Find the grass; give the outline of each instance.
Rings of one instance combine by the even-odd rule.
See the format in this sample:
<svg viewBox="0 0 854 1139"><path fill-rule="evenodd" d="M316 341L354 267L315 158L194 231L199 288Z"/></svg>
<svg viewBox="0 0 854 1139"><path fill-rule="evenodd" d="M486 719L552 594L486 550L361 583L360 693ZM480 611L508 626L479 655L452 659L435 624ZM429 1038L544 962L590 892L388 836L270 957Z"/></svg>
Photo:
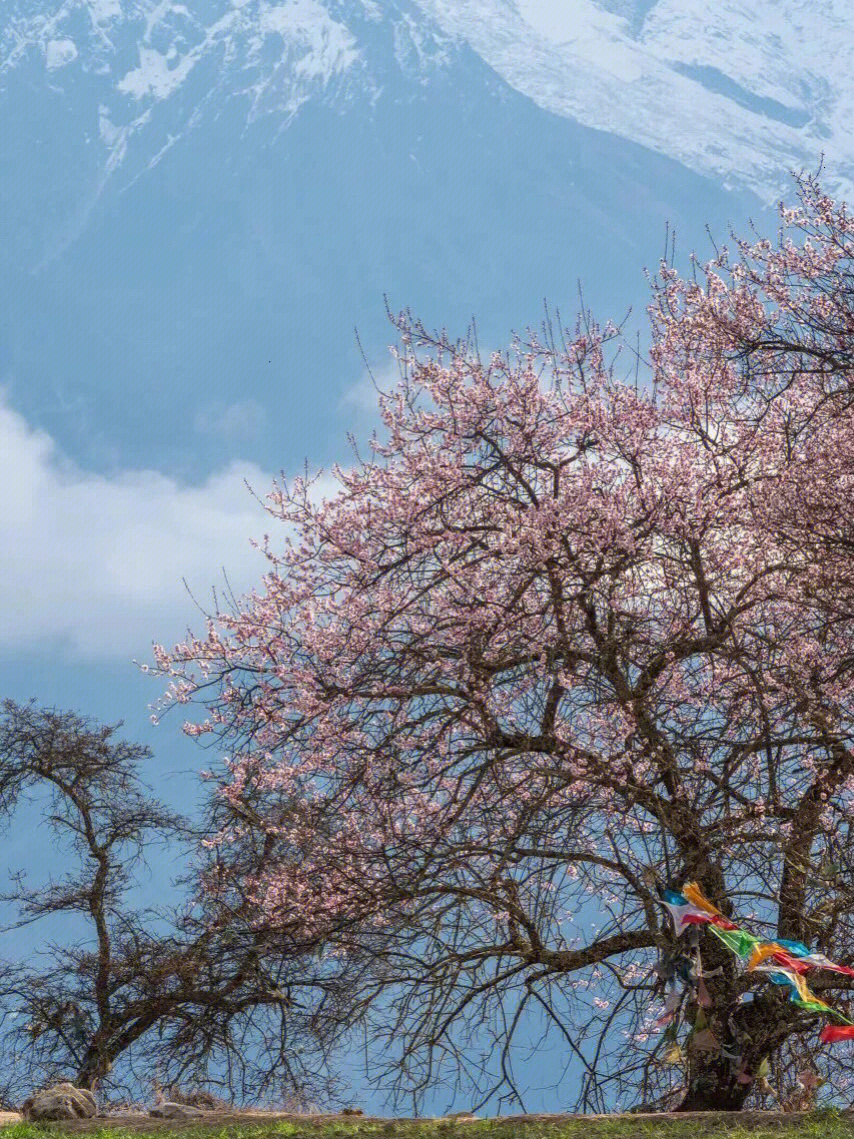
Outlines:
<svg viewBox="0 0 854 1139"><path fill-rule="evenodd" d="M111 1126L93 1121L84 1128L88 1139L225 1139L718 1139L854 1139L854 1118L831 1111L820 1111L807 1115L757 1117L720 1116L647 1118L627 1116L551 1119L418 1120L330 1119L326 1117L244 1122L240 1121L177 1124L173 1121L158 1127ZM2 1128L2 1139L57 1139L82 1135L82 1127L64 1127L61 1123L43 1124L19 1123Z"/></svg>

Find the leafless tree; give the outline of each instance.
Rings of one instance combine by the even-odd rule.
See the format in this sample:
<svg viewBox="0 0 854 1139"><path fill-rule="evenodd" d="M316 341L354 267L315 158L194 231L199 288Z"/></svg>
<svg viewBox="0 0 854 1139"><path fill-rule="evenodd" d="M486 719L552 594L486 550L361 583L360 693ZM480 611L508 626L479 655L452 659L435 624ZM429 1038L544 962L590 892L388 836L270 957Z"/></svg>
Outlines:
<svg viewBox="0 0 854 1139"><path fill-rule="evenodd" d="M344 979L334 962L324 961L316 945L296 945L284 936L253 928L245 915L245 899L205 888L217 861L200 840L217 824L215 796L195 824L171 811L152 797L140 774L152 755L146 747L116 738L117 727L97 724L76 714L6 701L0 721L0 810L8 826L13 825L15 808L24 797L35 797L69 870L34 887L25 871L16 872L3 900L13 915L4 928L8 947L12 931L42 923L54 937L28 959L4 961L0 978L0 1047L7 1057L1 1096L8 1103L17 1102L33 1088L59 1078L124 1099L140 1098L156 1079L162 1084L206 1084L236 1102L326 1099L335 1089L329 1074L330 1049L349 1021ZM165 844L182 858L173 904L137 910L132 892L149 848Z"/></svg>

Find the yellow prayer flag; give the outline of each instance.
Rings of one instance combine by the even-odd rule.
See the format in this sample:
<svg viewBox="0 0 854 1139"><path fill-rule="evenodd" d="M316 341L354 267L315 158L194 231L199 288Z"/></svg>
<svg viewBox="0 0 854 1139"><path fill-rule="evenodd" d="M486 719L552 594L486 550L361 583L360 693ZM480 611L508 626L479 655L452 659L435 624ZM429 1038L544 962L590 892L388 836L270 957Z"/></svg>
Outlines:
<svg viewBox="0 0 854 1139"><path fill-rule="evenodd" d="M769 943L761 943L754 948L747 963L747 970L754 969L769 957L778 952L784 952L783 948L775 942Z"/></svg>
<svg viewBox="0 0 854 1139"><path fill-rule="evenodd" d="M723 916L719 910L702 894L696 882L689 882L681 891L684 897L694 905L708 913L720 916Z"/></svg>

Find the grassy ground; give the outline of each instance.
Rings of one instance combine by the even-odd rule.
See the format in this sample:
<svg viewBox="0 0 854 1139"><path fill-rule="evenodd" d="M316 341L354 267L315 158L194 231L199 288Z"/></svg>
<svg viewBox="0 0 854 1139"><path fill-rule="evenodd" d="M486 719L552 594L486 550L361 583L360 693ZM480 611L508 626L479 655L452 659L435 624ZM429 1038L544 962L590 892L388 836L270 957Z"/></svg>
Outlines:
<svg viewBox="0 0 854 1139"><path fill-rule="evenodd" d="M676 1117L623 1116L603 1117L525 1117L470 1121L454 1120L388 1120L297 1117L247 1121L232 1119L190 1124L160 1121L155 1131L153 1119L113 1124L103 1120L91 1120L84 1125L18 1123L2 1128L2 1139L63 1139L66 1135L78 1139L84 1130L88 1139L137 1139L141 1136L174 1139L719 1139L854 1139L854 1117L831 1112L819 1112L809 1115L699 1115Z"/></svg>

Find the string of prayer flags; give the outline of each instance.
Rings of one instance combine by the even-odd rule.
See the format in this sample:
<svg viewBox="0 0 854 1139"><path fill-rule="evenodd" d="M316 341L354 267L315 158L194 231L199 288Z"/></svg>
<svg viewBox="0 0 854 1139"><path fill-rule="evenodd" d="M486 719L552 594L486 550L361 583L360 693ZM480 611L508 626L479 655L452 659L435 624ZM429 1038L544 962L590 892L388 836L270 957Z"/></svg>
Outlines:
<svg viewBox="0 0 854 1139"><path fill-rule="evenodd" d="M678 1024L679 1013L685 990L693 987L694 964L691 958L681 953L664 955L656 964L655 969L658 980L658 985L666 994L663 1013L655 1020L658 1026Z"/></svg>
<svg viewBox="0 0 854 1139"><path fill-rule="evenodd" d="M777 942L757 944L750 955L747 966L748 970L754 970L769 958L778 964L796 973L803 973L809 970L810 964L804 956L796 957L783 948L781 944Z"/></svg>
<svg viewBox="0 0 854 1139"><path fill-rule="evenodd" d="M704 896L695 882L690 882L682 889L683 896L702 913L708 916L708 920L715 926L724 930L734 931L738 930L738 926L726 917Z"/></svg>
<svg viewBox="0 0 854 1139"><path fill-rule="evenodd" d="M747 932L728 919L704 895L696 882L690 882L679 891L668 889L660 890L660 900L671 916L678 937L688 928L698 932L698 927L704 926L742 960L746 958L746 970L765 973L774 984L790 988L790 1002L803 1009L836 1018L843 1024L826 1026L819 1038L826 1043L854 1039L854 1023L820 999L810 990L803 976L812 968L827 969L854 977L854 968L836 964L822 954L811 950L802 942L785 939L766 941ZM702 970L694 970L692 979L698 1004L709 1008L711 1003L702 983Z"/></svg>
<svg viewBox="0 0 854 1139"><path fill-rule="evenodd" d="M854 976L854 968L837 964L831 961L824 955L814 952L801 959L817 968L822 968L850 976Z"/></svg>
<svg viewBox="0 0 854 1139"><path fill-rule="evenodd" d="M854 968L834 963L823 954L812 951L801 942L779 939L774 943L776 951L802 962L801 968L805 970L811 966L826 969L854 977Z"/></svg>
<svg viewBox="0 0 854 1139"><path fill-rule="evenodd" d="M797 957L810 957L810 950L805 944L801 942L783 939L777 939L777 943L794 956Z"/></svg>
<svg viewBox="0 0 854 1139"><path fill-rule="evenodd" d="M809 1011L816 1011L836 1016L843 1020L846 1019L825 1002L819 999L808 987L802 975L768 964L756 966L754 971L767 972L769 980L778 985L790 987L790 1000L795 1004Z"/></svg>
<svg viewBox="0 0 854 1139"><path fill-rule="evenodd" d="M695 927L691 932L687 953L682 951L663 955L654 967L657 978L656 991L666 994L663 1012L655 1020L659 1027L668 1026L668 1030L676 1030L680 1021L682 1004L686 994L690 993L697 1002L699 1016L703 1009L712 1007L712 1001L703 979L704 975L699 946L699 932Z"/></svg>
<svg viewBox="0 0 854 1139"><path fill-rule="evenodd" d="M683 888L681 892L685 899L692 903L702 911L719 917L723 916L720 910L711 903L701 892L696 882L689 882Z"/></svg>

